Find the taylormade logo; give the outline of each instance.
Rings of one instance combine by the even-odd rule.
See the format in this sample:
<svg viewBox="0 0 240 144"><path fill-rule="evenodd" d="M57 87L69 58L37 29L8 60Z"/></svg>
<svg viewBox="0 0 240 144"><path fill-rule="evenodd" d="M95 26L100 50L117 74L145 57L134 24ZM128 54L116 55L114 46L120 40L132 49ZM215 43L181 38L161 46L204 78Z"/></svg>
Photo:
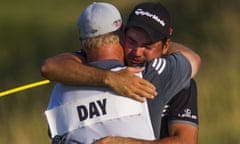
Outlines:
<svg viewBox="0 0 240 144"><path fill-rule="evenodd" d="M160 24L164 27L165 26L165 22L158 17L158 16L147 11L143 11L143 9L138 9L136 10L135 11L136 16L137 15L146 16L151 18Z"/></svg>

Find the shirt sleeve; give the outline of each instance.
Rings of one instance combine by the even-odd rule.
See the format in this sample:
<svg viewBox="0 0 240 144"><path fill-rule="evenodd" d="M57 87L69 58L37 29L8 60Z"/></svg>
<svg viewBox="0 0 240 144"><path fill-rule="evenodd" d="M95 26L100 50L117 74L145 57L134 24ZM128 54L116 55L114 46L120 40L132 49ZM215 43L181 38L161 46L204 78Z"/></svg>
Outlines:
<svg viewBox="0 0 240 144"><path fill-rule="evenodd" d="M191 80L191 84L189 88L187 89L185 89L180 92L170 101L169 106L168 114L166 115L168 123L168 124L179 123L191 124L192 125L198 127L199 120L198 119L198 113L197 92L197 88L196 84L194 80Z"/></svg>
<svg viewBox="0 0 240 144"><path fill-rule="evenodd" d="M188 124L198 127L199 122L198 117L197 92L197 88L196 84L194 80L191 80L191 84L189 88L188 89L184 89L174 96L168 104L164 106L162 117L161 129L160 138L170 137L169 136L169 125L174 124L180 123L183 124Z"/></svg>
<svg viewBox="0 0 240 144"><path fill-rule="evenodd" d="M167 102L182 89L189 87L191 76L191 66L188 60L179 52L175 53L167 56L163 58L154 59L153 61L146 63L145 67L145 71L143 74L143 78L149 81L153 84L154 84L157 89L158 93L162 100L162 101Z"/></svg>

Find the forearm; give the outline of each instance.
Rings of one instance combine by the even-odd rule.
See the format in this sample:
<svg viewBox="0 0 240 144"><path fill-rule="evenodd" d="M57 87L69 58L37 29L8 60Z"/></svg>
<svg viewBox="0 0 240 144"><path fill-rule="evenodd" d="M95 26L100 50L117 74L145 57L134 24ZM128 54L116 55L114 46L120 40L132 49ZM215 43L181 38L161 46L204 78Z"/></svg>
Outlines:
<svg viewBox="0 0 240 144"><path fill-rule="evenodd" d="M143 71L143 69L133 68L130 72L130 68L125 69L121 71L115 72L110 71L88 66L83 64L81 59L77 56L70 53L65 53L46 59L41 68L41 72L44 77L52 81L60 82L68 85L89 86L102 86L109 87L113 90L120 95L126 96L142 102L147 98L152 98L157 95L155 87L149 82L145 80L140 78L134 74Z"/></svg>
<svg viewBox="0 0 240 144"><path fill-rule="evenodd" d="M122 137L118 137L108 136L110 137L106 137L100 140L98 140L93 144L197 144L197 141L193 141L189 139L193 139L188 137L183 138L180 136L172 136L162 139L156 140L150 141L152 140L147 140L131 138Z"/></svg>
<svg viewBox="0 0 240 144"><path fill-rule="evenodd" d="M153 141L149 140L145 140L132 138L119 137L115 137L109 136L95 142L94 144L114 144L112 143L117 144L185 144L187 143L183 143L179 142L179 141L178 137L171 137L159 140L155 140Z"/></svg>
<svg viewBox="0 0 240 144"><path fill-rule="evenodd" d="M170 54L176 52L181 52L189 61L191 65L192 69L192 73L191 78L193 78L197 73L200 67L201 61L201 57L196 53L190 49L181 44L175 42L171 42L168 50L168 54Z"/></svg>
<svg viewBox="0 0 240 144"><path fill-rule="evenodd" d="M151 141L138 139L132 138L123 137L113 136L110 136L103 138L99 140L98 140L92 144L158 144Z"/></svg>
<svg viewBox="0 0 240 144"><path fill-rule="evenodd" d="M59 55L46 59L42 65L40 70L42 75L46 78L52 81L55 81L70 85L79 85L90 86L88 85L95 86L104 86L105 84L105 79L109 71L107 71L88 66L82 64L82 60L78 57L70 53L64 53Z"/></svg>
<svg viewBox="0 0 240 144"><path fill-rule="evenodd" d="M169 128L169 137L163 138L164 139L152 140L147 140L131 138L121 137L114 137L112 136L106 137L95 142L94 144L197 144L198 142L198 128L192 125L186 124L171 124Z"/></svg>
<svg viewBox="0 0 240 144"><path fill-rule="evenodd" d="M126 142L121 144L184 144L186 143L181 143L179 142L179 138L177 137L169 137L167 138L163 138L165 139L151 141L136 139L127 138Z"/></svg>

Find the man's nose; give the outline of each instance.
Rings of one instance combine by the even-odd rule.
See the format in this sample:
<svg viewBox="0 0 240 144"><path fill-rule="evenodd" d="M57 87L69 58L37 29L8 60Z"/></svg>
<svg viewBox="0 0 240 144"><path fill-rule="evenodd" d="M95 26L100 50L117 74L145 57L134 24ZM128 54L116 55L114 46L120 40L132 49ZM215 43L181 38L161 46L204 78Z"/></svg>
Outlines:
<svg viewBox="0 0 240 144"><path fill-rule="evenodd" d="M133 51L136 57L137 56L142 56L143 54L143 50L145 50L141 47L137 47L133 49Z"/></svg>

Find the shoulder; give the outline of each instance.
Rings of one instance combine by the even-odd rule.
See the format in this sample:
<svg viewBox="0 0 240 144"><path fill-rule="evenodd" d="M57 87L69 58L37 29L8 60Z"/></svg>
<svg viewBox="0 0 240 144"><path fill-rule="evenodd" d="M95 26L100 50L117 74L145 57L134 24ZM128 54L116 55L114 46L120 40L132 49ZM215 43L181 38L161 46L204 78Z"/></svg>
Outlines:
<svg viewBox="0 0 240 144"><path fill-rule="evenodd" d="M174 52L176 53L173 53L169 55L164 56L163 59L164 59L169 63L174 63L185 66L190 67L191 67L190 62L188 60L183 54L179 52Z"/></svg>
<svg viewBox="0 0 240 144"><path fill-rule="evenodd" d="M151 61L147 62L146 61L146 65L152 65L150 66L156 69L163 69L167 67L168 67L185 66L190 68L191 66L189 62L186 57L179 52L177 52L160 58L156 58Z"/></svg>
<svg viewBox="0 0 240 144"><path fill-rule="evenodd" d="M165 77L168 76L170 77L179 75L179 77L181 77L186 76L190 78L191 74L191 66L189 62L180 52L177 52L160 58L155 58L154 60L147 62L145 62L145 70L144 74L149 76L150 75L164 75Z"/></svg>

